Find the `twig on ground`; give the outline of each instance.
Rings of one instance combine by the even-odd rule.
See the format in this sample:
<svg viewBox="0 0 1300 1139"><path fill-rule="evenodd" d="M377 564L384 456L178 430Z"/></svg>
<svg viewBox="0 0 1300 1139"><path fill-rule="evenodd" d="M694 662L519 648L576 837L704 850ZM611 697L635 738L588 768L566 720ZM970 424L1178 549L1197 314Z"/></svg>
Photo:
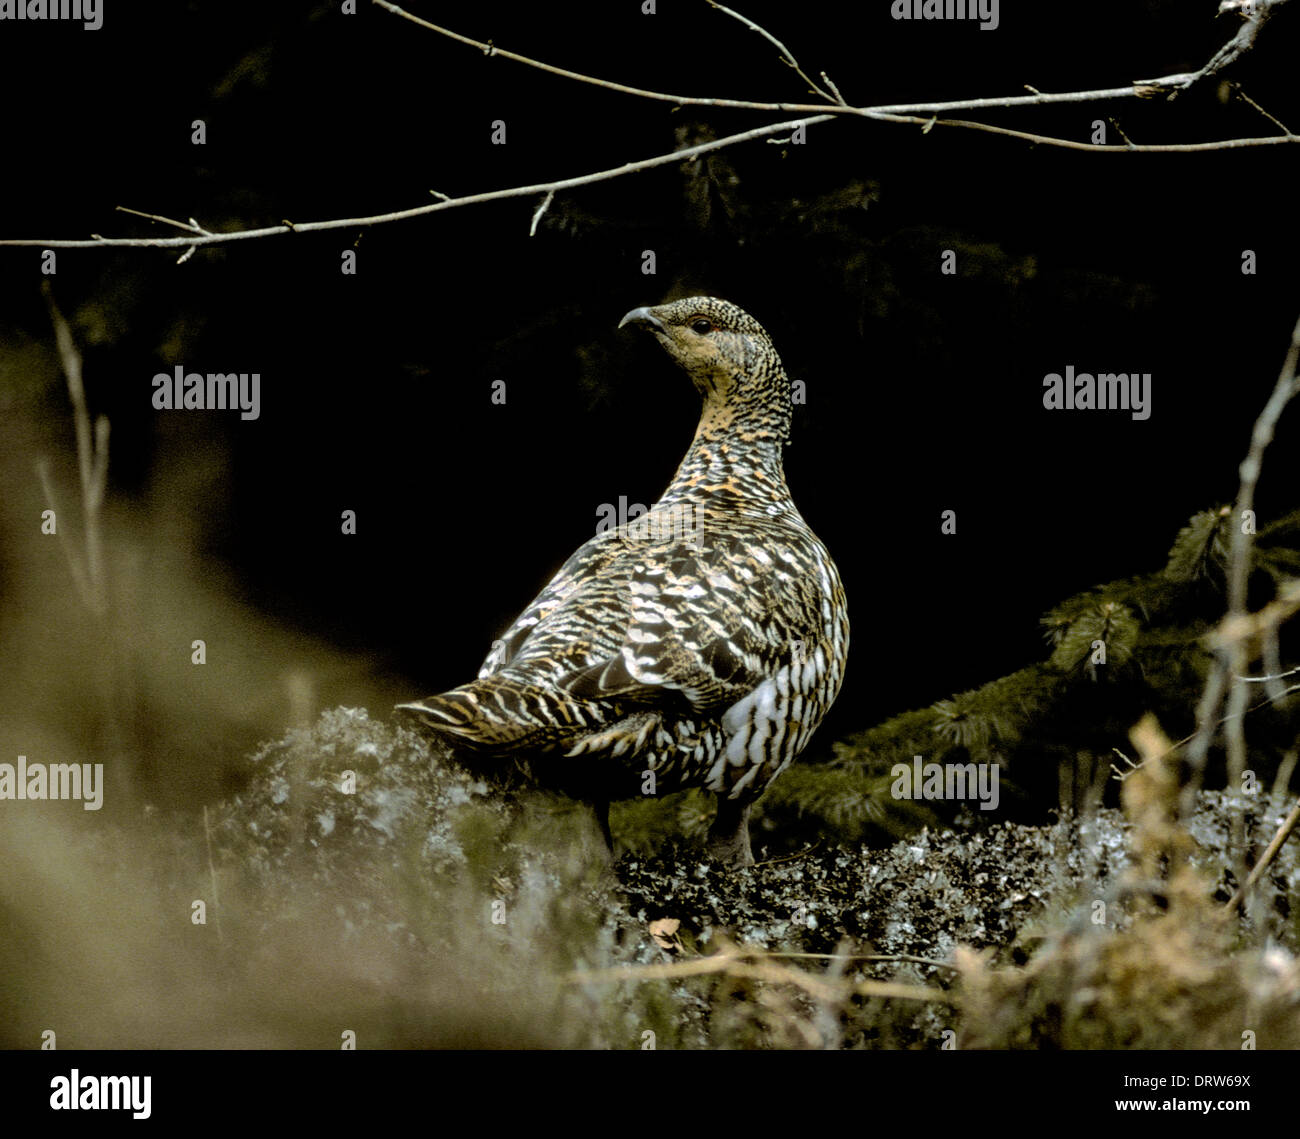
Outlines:
<svg viewBox="0 0 1300 1139"><path fill-rule="evenodd" d="M1287 817L1280 826L1266 850L1252 869L1249 875L1225 906L1225 914L1234 913L1274 859L1291 833L1300 821L1300 800L1299 798Z"/></svg>
<svg viewBox="0 0 1300 1139"><path fill-rule="evenodd" d="M843 1001L847 995L951 1003L954 998L946 991L929 987L892 982L866 981L851 982L841 979L834 984L808 972L779 964L775 955L729 946L717 954L655 965L627 966L570 973L565 978L566 982L578 984L635 982L719 974L740 978L796 985L816 1000Z"/></svg>

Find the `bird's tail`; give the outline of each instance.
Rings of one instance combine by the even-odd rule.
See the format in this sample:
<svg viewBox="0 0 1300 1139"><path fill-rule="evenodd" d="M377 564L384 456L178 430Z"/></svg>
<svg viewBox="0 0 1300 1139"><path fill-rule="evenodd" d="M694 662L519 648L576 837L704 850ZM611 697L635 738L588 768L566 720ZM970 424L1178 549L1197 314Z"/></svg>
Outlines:
<svg viewBox="0 0 1300 1139"><path fill-rule="evenodd" d="M414 716L425 726L444 738L450 744L485 753L506 753L553 744L564 736L563 727L581 727L581 720L574 722L571 710L560 707L570 702L558 699L556 694L535 684L497 674L421 700L397 705L397 710Z"/></svg>

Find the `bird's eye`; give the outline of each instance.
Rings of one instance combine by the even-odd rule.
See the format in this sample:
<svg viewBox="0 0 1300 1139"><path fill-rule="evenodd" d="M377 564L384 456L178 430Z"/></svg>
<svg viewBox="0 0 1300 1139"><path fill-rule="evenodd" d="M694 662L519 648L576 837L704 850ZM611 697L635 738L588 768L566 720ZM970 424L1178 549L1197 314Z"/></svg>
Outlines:
<svg viewBox="0 0 1300 1139"><path fill-rule="evenodd" d="M690 323L691 329L698 334L704 335L714 331L715 327L712 321L704 317L695 317Z"/></svg>

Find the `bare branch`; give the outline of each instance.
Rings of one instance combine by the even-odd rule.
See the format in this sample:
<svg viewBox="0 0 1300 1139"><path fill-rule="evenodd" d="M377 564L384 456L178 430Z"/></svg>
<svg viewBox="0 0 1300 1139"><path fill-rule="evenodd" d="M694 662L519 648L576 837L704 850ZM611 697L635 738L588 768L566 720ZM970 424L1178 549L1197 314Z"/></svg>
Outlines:
<svg viewBox="0 0 1300 1139"><path fill-rule="evenodd" d="M686 160L708 152L757 139L778 136L841 116L923 126L923 134L940 125L984 132L1041 145L1093 153L1189 153L1300 143L1300 136L1289 134L1257 138L1236 138L1208 142L1136 145L1100 145L1017 130L986 123L937 117L949 112L1082 103L1139 97L1160 92L1152 84L1050 94L1026 85L1027 95L859 107L847 106L832 82L825 80L833 96L811 84L828 101L814 104L691 97L629 86L551 65L441 27L408 12L387 0L372 1L400 18L492 56L501 56L549 73L610 90L680 106L706 106L812 114L807 117L763 126L688 148L585 175L452 198L431 189L437 203L382 214L215 233L202 229L192 218L188 224L145 211L118 209L185 230L187 236L167 238L108 238L93 233L90 239L0 239L0 245L48 248L166 248L183 250L180 264L201 247L267 237L343 228L360 228L401 221L446 209L523 196L546 195ZM743 16L715 2L715 6L764 35L782 51L787 63L798 69L797 62L780 41ZM1266 0L1277 5L1286 0Z"/></svg>
<svg viewBox="0 0 1300 1139"><path fill-rule="evenodd" d="M975 121L887 114L874 111L870 117L884 121L913 123L924 127L927 134L933 126L958 127L1015 138L1036 144L1093 153L1137 154L1144 153L1190 153L1300 143L1300 135L1289 135L1231 139L1197 143L1143 144L1096 144L1037 134Z"/></svg>
<svg viewBox="0 0 1300 1139"><path fill-rule="evenodd" d="M494 56L500 56L552 74L609 90L681 106L702 106L784 112L820 112L871 117L876 114L935 113L1098 101L1103 99L1137 97L1139 93L1133 85L1089 91L1062 93L1034 92L1027 96L1010 96L924 103L890 104L871 107L855 107L835 101L819 104L772 102L681 95L635 87L562 68L462 35L418 17L387 0L371 1L395 15L416 25Z"/></svg>
<svg viewBox="0 0 1300 1139"><path fill-rule="evenodd" d="M682 105L702 105L749 109L777 110L814 109L801 104L759 104L743 101L682 96L639 88L579 73L534 59L461 34L421 18L386 0L372 0L379 6L402 19L493 56L499 56L551 74L634 96Z"/></svg>
<svg viewBox="0 0 1300 1139"><path fill-rule="evenodd" d="M688 160L704 153L830 121L835 108L828 108L826 113L755 128L694 146L581 176L473 194L383 214L310 222L289 223L270 227L173 238L108 238L96 235L93 239L0 239L0 246L55 248L180 248L201 247L289 234L386 224L458 207L570 189ZM880 121L965 128L1011 137L1038 144L1096 153L1184 153L1300 143L1300 135L1231 139L1214 142L1182 144L1110 145L1085 143L969 121L898 115L872 109L852 111Z"/></svg>
<svg viewBox="0 0 1300 1139"><path fill-rule="evenodd" d="M1246 103L1262 115L1286 134L1293 133L1284 124L1255 101L1246 95L1240 84L1233 82L1231 86L1239 99Z"/></svg>
<svg viewBox="0 0 1300 1139"><path fill-rule="evenodd" d="M1191 775L1183 791L1183 811L1187 813L1202 777L1211 739L1227 692L1228 700L1226 723L1229 782L1238 786L1245 767L1245 746L1242 721L1246 708L1246 685L1238 678L1245 673L1247 637L1236 631L1248 622L1246 605L1252 531L1244 523L1245 512L1252 510L1265 450L1270 443L1285 406L1298 392L1297 365L1300 360L1300 319L1293 329L1288 350L1273 392L1253 427L1249 450L1240 467L1240 485L1234 512L1238 523L1234 530L1228 569L1228 611L1214 643L1215 656L1197 712L1198 727L1191 740L1187 757ZM1241 852L1240 814L1234 816L1234 846Z"/></svg>
<svg viewBox="0 0 1300 1139"><path fill-rule="evenodd" d="M1217 73L1234 62L1253 47L1261 29L1277 8L1289 0L1224 0L1219 9L1220 14L1232 11L1242 16L1244 22L1233 37L1198 71L1168 76L1156 80L1140 81L1149 87L1167 90L1170 101L1196 83Z"/></svg>
<svg viewBox="0 0 1300 1139"><path fill-rule="evenodd" d="M923 113L938 114L950 112L1089 102L1123 98L1148 98L1184 81L1190 81L1200 73L1183 73L1150 80L1140 80L1123 87L1061 93L1044 93L1025 84L1031 95L857 107L847 105L823 72L823 77L837 96L833 99L809 80L811 87L828 100L825 104L810 104L686 96L634 87L559 67L467 37L413 15L389 0L371 0L387 11L417 25L492 55L498 55L555 75L634 96L686 106L704 106L786 112L823 112L879 118L890 121L886 116ZM749 20L712 0L707 1L765 36L782 50L788 63L807 79L789 52L779 41ZM1287 0L1254 0L1260 3L1279 5ZM1209 149L1212 145L1202 144L1197 149ZM1044 136L1021 136L1039 140Z"/></svg>
<svg viewBox="0 0 1300 1139"><path fill-rule="evenodd" d="M804 79L811 91L821 96L828 102L837 102L844 104L844 99L834 97L815 83L802 69L793 55L783 43L761 26L739 13L713 0L708 0L711 6L732 17L776 46L784 61ZM833 86L828 79L828 85Z"/></svg>
<svg viewBox="0 0 1300 1139"><path fill-rule="evenodd" d="M565 190L689 160L697 156L740 143L830 121L832 115L824 114L759 127L683 149L580 176L468 195L383 214L315 222L299 222L255 229L166 238L96 238L92 240L44 239L1 239L0 246L30 246L46 248L84 248L147 247L176 249L207 246L288 234L380 225L435 213L458 207Z"/></svg>

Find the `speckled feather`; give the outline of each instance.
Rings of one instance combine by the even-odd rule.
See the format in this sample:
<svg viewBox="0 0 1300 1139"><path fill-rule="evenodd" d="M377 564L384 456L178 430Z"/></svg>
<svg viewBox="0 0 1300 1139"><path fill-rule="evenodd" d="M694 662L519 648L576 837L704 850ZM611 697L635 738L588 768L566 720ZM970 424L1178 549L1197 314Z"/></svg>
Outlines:
<svg viewBox="0 0 1300 1139"><path fill-rule="evenodd" d="M776 350L760 325L735 305L713 298L695 297L628 313L623 322L645 326L692 379L704 400L696 435L670 486L651 512L621 529L606 530L581 546L497 642L472 683L398 708L413 714L454 746L489 755L536 757L531 769L558 787L598 803L644 793L642 773L652 769L659 794L694 786L717 792L721 803L713 844L736 861L751 862L746 821L748 805L801 752L841 688L849 639L844 592L833 560L793 505L784 477L781 451L791 428L790 386Z"/></svg>

